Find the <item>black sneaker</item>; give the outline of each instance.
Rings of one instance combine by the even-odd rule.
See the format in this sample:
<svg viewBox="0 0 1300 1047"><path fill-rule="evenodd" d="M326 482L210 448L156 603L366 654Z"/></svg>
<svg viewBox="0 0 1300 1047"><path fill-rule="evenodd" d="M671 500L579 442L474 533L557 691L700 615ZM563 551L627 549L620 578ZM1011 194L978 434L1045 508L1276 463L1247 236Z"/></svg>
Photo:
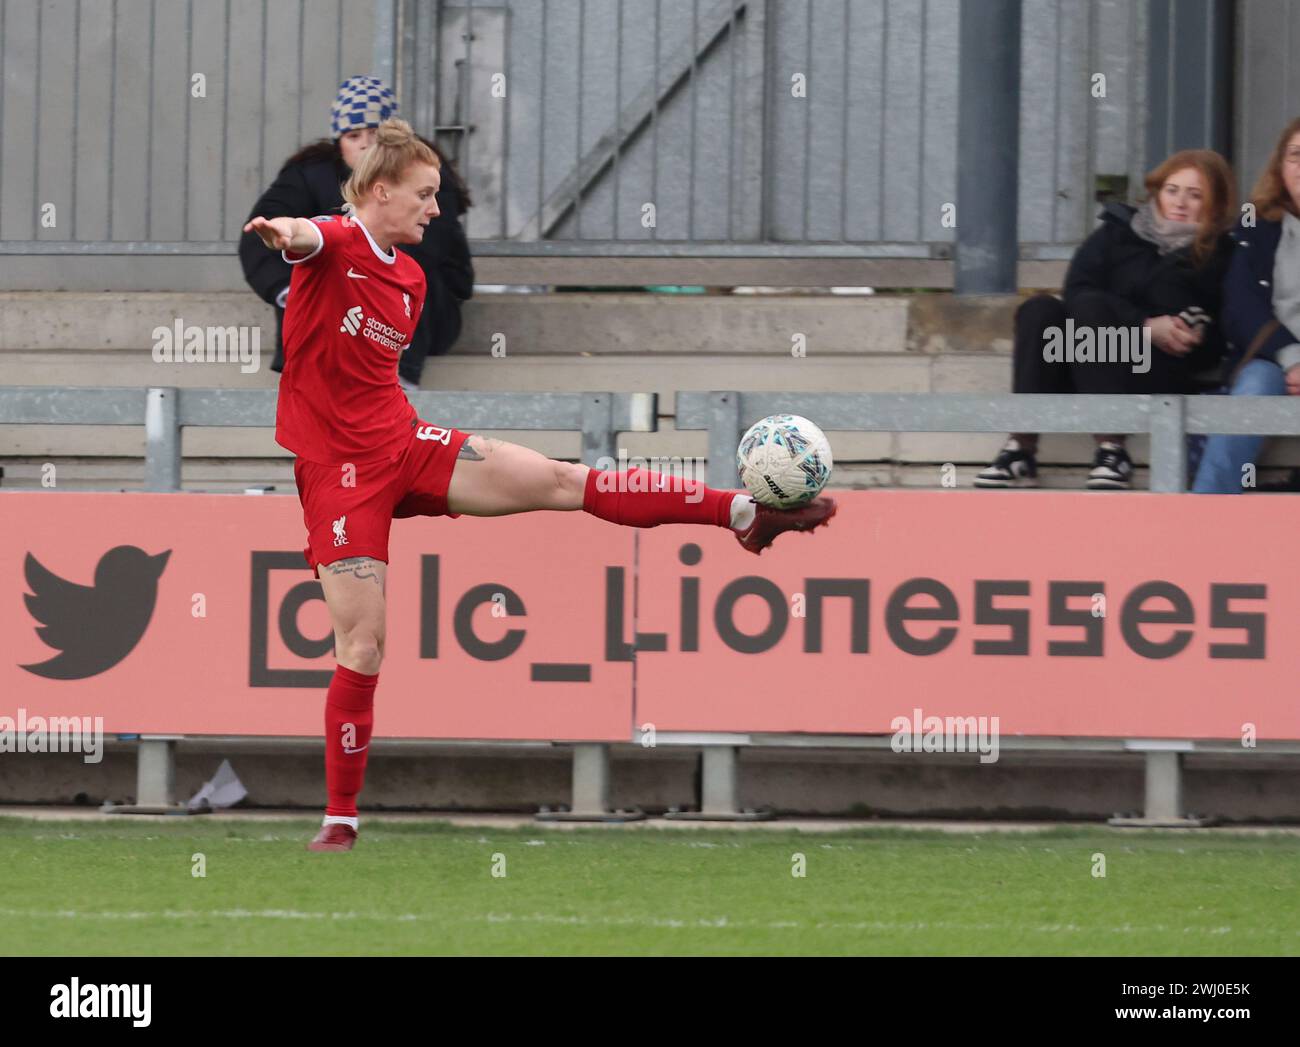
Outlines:
<svg viewBox="0 0 1300 1047"><path fill-rule="evenodd" d="M1086 487L1090 489L1125 490L1130 488L1133 469L1130 457L1124 447L1114 443L1106 442L1098 445Z"/></svg>
<svg viewBox="0 0 1300 1047"><path fill-rule="evenodd" d="M1038 487L1036 455L1023 450L1018 441L1014 439L1009 439L993 463L977 475L973 485L980 488L991 488Z"/></svg>

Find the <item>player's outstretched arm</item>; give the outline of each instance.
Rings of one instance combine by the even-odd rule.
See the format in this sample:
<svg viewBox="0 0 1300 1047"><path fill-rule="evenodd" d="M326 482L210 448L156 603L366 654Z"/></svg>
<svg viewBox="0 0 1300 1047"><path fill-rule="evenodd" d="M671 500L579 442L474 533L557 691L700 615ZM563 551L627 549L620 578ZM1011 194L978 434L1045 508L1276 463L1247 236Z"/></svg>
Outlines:
<svg viewBox="0 0 1300 1047"><path fill-rule="evenodd" d="M281 251L287 250L294 254L308 254L316 248L319 242L318 235L307 219L290 217L264 218L259 216L251 219L242 231L255 233L269 249Z"/></svg>

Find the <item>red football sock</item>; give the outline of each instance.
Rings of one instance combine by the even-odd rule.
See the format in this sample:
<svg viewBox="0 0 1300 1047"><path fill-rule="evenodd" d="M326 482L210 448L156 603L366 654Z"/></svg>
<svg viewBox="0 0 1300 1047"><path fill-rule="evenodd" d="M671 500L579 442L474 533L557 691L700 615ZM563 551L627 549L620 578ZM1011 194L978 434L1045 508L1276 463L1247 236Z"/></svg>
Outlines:
<svg viewBox="0 0 1300 1047"><path fill-rule="evenodd" d="M356 817L357 813L356 799L363 785L373 722L373 701L378 675L364 675L337 664L327 695L325 710L325 759L328 802L325 815Z"/></svg>
<svg viewBox="0 0 1300 1047"><path fill-rule="evenodd" d="M652 527L665 523L694 523L730 527L731 503L737 492L707 488L702 482L664 475L633 467L624 472L590 470L587 478L583 507L585 511L602 519L623 525L638 527Z"/></svg>

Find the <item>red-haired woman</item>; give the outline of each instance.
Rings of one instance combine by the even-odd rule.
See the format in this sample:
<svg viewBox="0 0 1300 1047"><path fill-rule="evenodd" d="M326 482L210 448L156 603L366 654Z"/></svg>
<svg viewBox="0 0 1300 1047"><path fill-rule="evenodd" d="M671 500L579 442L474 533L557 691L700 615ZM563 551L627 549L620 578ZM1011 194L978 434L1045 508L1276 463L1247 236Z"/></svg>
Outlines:
<svg viewBox="0 0 1300 1047"><path fill-rule="evenodd" d="M398 359L418 321L425 295L424 274L395 244L418 242L436 214L439 174L436 155L400 120L388 119L378 127L374 145L363 155L343 191L354 213L343 217L252 219L246 227L294 267L284 327L285 364L279 388L276 441L296 454L295 474L308 534L306 558L319 576L335 633L336 668L326 699L327 816L311 850L350 850L357 836L357 795L361 789L373 722L373 699L385 640L385 584L392 519L411 516L498 516L537 510L582 511L630 527L689 522L731 528L744 548L757 554L785 530L811 531L835 514L835 502L823 496L796 510L777 511L755 503L747 494L638 477L552 460L528 448L421 421L397 383Z"/></svg>
<svg viewBox="0 0 1300 1047"><path fill-rule="evenodd" d="M1067 273L1062 299L1040 294L1023 303L1016 313L1014 345L1014 391L1026 393L1181 393L1195 391L1196 376L1213 368L1226 351L1220 322L1221 286L1233 250L1227 232L1236 216L1232 174L1224 158L1210 150L1187 150L1170 156L1146 177L1147 199L1137 208L1112 202L1101 212L1101 224L1076 251ZM1038 433L1013 433L994 462L976 477L977 488L1036 487ZM1094 489L1126 489L1131 485L1132 466L1122 434L1095 435L1097 447L1087 486ZM1080 351L1061 359L1064 343L1072 337Z"/></svg>

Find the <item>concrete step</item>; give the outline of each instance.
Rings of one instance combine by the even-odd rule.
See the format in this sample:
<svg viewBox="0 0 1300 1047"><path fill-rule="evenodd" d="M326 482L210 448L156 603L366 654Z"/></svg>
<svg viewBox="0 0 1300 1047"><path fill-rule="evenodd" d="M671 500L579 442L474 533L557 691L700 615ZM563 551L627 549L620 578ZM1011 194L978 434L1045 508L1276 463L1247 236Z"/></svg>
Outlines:
<svg viewBox="0 0 1300 1047"><path fill-rule="evenodd" d="M909 299L898 296L851 297L615 294L552 294L528 296L511 295L484 297L469 304L464 312L465 326L455 352L471 355L490 352L494 340L504 335L506 355L520 347L524 353L546 352L607 354L682 353L731 353L790 358L796 344L809 355L906 352L907 348Z"/></svg>
<svg viewBox="0 0 1300 1047"><path fill-rule="evenodd" d="M502 335L507 356L542 354L758 353L790 356L796 334L809 354L1009 352L1012 313L1020 298L1013 296L960 300L945 294L846 296L810 294L744 296L729 294L698 295L556 293L481 295L465 304L463 333L452 353L466 356L489 355ZM156 328L172 329L179 320L184 326L260 328L261 349L270 352L274 335L274 311L250 292L156 293L9 292L0 294L0 351L113 350L153 347Z"/></svg>
<svg viewBox="0 0 1300 1047"><path fill-rule="evenodd" d="M1009 386L1010 364L1008 358L965 355L923 357L898 354L857 357L817 356L799 359L779 355L743 357L702 354L682 356L589 356L567 355L502 358L446 356L427 361L421 388L430 390L512 392L620 391L658 392L661 411L672 414L674 391L743 388L755 391L803 391L926 392L934 389L1003 391ZM4 385L149 387L162 385L186 388L276 388L279 376L267 370L245 375L237 365L213 363L161 364L153 361L146 350L99 352L84 350L0 353Z"/></svg>

